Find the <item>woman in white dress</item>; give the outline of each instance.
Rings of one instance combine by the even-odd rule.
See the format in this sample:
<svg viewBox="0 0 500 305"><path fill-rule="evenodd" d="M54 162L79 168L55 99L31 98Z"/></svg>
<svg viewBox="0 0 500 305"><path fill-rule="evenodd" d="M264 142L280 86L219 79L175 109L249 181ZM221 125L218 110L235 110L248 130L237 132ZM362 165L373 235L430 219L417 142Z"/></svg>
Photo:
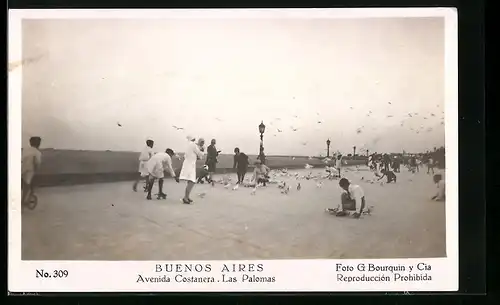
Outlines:
<svg viewBox="0 0 500 305"><path fill-rule="evenodd" d="M194 201L190 199L190 194L195 184L197 179L196 174L196 161L203 158L204 154L204 147L205 141L201 137L196 144L195 142L195 138L188 136L188 144L187 148L185 152L184 159L179 177L180 180L187 180L187 185L185 191L185 195L182 200L184 204L190 204Z"/></svg>

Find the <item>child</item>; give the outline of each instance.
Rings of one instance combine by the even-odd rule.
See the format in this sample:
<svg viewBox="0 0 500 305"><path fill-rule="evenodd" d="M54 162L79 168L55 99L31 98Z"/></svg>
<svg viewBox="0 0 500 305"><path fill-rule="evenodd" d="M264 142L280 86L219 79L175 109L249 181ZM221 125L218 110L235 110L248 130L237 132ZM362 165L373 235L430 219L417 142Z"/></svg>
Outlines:
<svg viewBox="0 0 500 305"><path fill-rule="evenodd" d="M265 186L269 181L268 176L268 172L271 170L259 160L258 160L254 162L255 166L254 173L253 175L252 182L255 182L255 185L263 184L261 185Z"/></svg>
<svg viewBox="0 0 500 305"><path fill-rule="evenodd" d="M415 173L415 171L419 172L418 167L419 167L417 161L416 157L414 156L412 156L409 161L409 170L413 173Z"/></svg>
<svg viewBox="0 0 500 305"><path fill-rule="evenodd" d="M363 189L359 185L351 184L346 178L342 178L339 182L339 186L344 190L341 196L341 202L340 209L332 209L330 208L326 210L331 213L335 213L335 215L340 217L349 215L349 211L353 211L355 212L351 215L355 218L359 218L364 209L366 204L365 199L365 195Z"/></svg>
<svg viewBox="0 0 500 305"><path fill-rule="evenodd" d="M34 195L34 185L33 181L36 174L40 168L42 155L39 149L41 142L41 137L31 137L29 141L30 147L26 148L22 151L21 170L22 170L21 174L22 182L21 186L22 190L22 203L23 205L28 201L30 197Z"/></svg>
<svg viewBox="0 0 500 305"><path fill-rule="evenodd" d="M246 172L248 171L248 167L249 163L248 157L245 153L241 152L239 148L237 146L234 150L235 155L234 156L234 160L233 169L235 169L237 173L237 176L238 180L237 184L243 184Z"/></svg>
<svg viewBox="0 0 500 305"><path fill-rule="evenodd" d="M442 178L442 176L441 174L437 174L433 176L433 180L436 185L438 190L435 196L434 196L430 199L437 201L444 201L445 199L445 182Z"/></svg>
<svg viewBox="0 0 500 305"><path fill-rule="evenodd" d="M144 179L145 181L146 179L146 184L144 188L144 190L146 193L148 188L147 183L148 179L147 178L149 174L146 166L148 161L153 155L153 151L154 141L152 140L147 140L146 142L146 146L139 156L139 171L138 176L136 180L133 185L133 191L137 193L137 186L140 180Z"/></svg>
<svg viewBox="0 0 500 305"><path fill-rule="evenodd" d="M212 180L211 175L209 171L209 167L208 165L204 165L202 169L198 178L197 183L201 183L202 185L204 182L203 180L204 178L207 183L212 183Z"/></svg>
<svg viewBox="0 0 500 305"><path fill-rule="evenodd" d="M338 176L340 179L341 175L342 159L342 155L339 154L337 157L336 162L336 166L335 166L338 172Z"/></svg>
<svg viewBox="0 0 500 305"><path fill-rule="evenodd" d="M399 173L400 172L400 168L401 162L400 160L396 155L393 161L393 169L395 173Z"/></svg>
<svg viewBox="0 0 500 305"><path fill-rule="evenodd" d="M174 177L177 183L179 183L179 179L176 175L174 170L172 166L172 158L175 154L172 149L168 148L164 153L158 153L152 156L149 160L146 166L149 174L147 187L147 195L146 199L151 201L151 193L155 180L158 179L158 183L159 191L157 198L158 200L162 199L166 199L167 195L163 192L164 172L168 171L172 177Z"/></svg>
<svg viewBox="0 0 500 305"><path fill-rule="evenodd" d="M429 157L428 161L427 162L427 174L429 174L429 171L432 171L433 176L434 174L434 161L432 157Z"/></svg>
<svg viewBox="0 0 500 305"><path fill-rule="evenodd" d="M378 180L380 180L384 177L387 177L387 183L394 181L394 183L396 183L397 177L392 171L383 169L381 170L382 176L380 176Z"/></svg>

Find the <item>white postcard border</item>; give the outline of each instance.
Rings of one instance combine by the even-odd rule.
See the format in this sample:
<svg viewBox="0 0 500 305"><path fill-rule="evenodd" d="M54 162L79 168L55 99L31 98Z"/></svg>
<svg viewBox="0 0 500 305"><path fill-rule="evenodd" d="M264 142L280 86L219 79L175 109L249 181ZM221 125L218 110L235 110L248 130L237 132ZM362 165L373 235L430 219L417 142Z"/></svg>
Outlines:
<svg viewBox="0 0 500 305"><path fill-rule="evenodd" d="M56 19L143 18L348 18L445 17L445 85L446 197L446 258L354 260L281 260L247 261L177 261L173 262L131 261L114 262L106 261L21 261L21 239L20 182L21 114L21 85L22 65L9 73L8 126L9 162L8 219L8 291L13 292L138 292L253 291L407 291L458 291L458 263L458 39L457 10L453 8L361 8L357 9L262 9L244 10L240 9L184 10L9 10L9 63L21 60L21 19ZM261 277L275 277L275 283L226 283L222 282L208 283L178 283L175 278L177 273L170 274L172 282L138 283L138 275L155 277L169 274L155 271L157 264L211 264L212 272L200 274L183 273L182 277L197 276L214 276L217 280L222 276L220 271L224 264L262 264L264 271L258 274L247 273ZM383 266L405 266L407 271L413 265L415 274L426 274L432 277L432 281L405 281L337 282L337 264L352 267L356 270L344 275L358 276L363 273L357 269L360 264ZM69 275L65 278L36 278L36 269L51 273L66 269ZM393 279L395 272L375 272L369 274L375 276L386 274ZM417 266L424 268L430 266L431 270L416 271Z"/></svg>

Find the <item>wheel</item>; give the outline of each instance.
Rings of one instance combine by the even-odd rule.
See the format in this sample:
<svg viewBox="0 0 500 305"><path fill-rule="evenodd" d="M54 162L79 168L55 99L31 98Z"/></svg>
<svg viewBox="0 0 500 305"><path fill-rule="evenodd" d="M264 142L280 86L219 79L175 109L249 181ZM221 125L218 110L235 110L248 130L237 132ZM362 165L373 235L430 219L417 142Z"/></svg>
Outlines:
<svg viewBox="0 0 500 305"><path fill-rule="evenodd" d="M26 204L26 207L31 210L34 210L36 208L38 201L38 199L36 195L31 195L29 199Z"/></svg>

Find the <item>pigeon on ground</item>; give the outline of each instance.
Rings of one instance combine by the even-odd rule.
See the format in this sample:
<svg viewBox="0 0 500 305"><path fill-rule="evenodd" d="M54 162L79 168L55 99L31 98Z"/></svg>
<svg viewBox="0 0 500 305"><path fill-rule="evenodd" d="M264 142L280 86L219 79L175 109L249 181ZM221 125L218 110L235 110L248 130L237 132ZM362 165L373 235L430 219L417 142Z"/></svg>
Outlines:
<svg viewBox="0 0 500 305"><path fill-rule="evenodd" d="M288 194L290 190L290 186L287 187L283 190L280 192L283 194Z"/></svg>
<svg viewBox="0 0 500 305"><path fill-rule="evenodd" d="M233 190L237 190L239 188L239 184L237 184L231 189Z"/></svg>
<svg viewBox="0 0 500 305"><path fill-rule="evenodd" d="M301 189L301 185L302 184L298 183L297 188L298 191L302 190Z"/></svg>

